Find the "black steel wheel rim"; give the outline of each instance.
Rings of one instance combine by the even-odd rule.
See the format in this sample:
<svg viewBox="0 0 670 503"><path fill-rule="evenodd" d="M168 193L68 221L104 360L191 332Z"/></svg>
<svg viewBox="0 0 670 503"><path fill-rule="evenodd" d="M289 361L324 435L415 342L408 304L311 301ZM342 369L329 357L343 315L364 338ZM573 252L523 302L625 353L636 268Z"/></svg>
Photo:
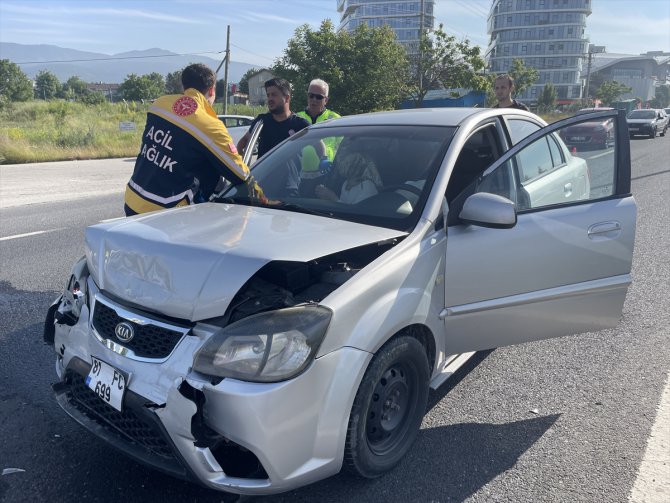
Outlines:
<svg viewBox="0 0 670 503"><path fill-rule="evenodd" d="M384 455L394 450L397 444L402 441L407 430L407 420L416 404L417 375L409 368L401 364L395 364L386 370L375 386L367 417L366 431L368 446L375 455Z"/></svg>

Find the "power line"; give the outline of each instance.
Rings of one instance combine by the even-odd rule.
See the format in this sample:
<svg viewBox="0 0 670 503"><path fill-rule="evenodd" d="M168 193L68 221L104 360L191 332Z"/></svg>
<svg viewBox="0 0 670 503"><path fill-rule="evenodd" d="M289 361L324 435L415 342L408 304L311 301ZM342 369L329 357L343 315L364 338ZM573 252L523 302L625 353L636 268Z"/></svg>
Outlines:
<svg viewBox="0 0 670 503"><path fill-rule="evenodd" d="M125 60L134 59L141 59L156 58L171 57L184 56L208 54L220 54L226 51L206 51L206 52L175 54L156 55L140 56L114 57L95 58L87 59L57 60L17 62L14 64L29 64L52 63L88 62L95 61Z"/></svg>
<svg viewBox="0 0 670 503"><path fill-rule="evenodd" d="M274 59L269 57L268 56L259 54L248 50L235 44L231 43L231 46L235 47L240 50L249 54L251 54L269 61L274 61Z"/></svg>

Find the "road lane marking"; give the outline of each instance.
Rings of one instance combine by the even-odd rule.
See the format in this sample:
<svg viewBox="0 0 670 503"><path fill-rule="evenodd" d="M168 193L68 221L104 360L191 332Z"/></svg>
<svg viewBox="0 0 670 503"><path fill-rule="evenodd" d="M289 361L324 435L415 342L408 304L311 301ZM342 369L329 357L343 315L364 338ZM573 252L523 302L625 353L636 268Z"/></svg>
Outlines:
<svg viewBox="0 0 670 503"><path fill-rule="evenodd" d="M2 241L20 238L32 236L46 233L58 231L66 229L66 227L61 227L63 228L50 229L48 230L38 231L27 233L15 235L3 237L0 238L0 241Z"/></svg>
<svg viewBox="0 0 670 503"><path fill-rule="evenodd" d="M637 477L629 498L630 503L666 503L670 494L670 372L658 407L655 421L648 439L644 457L638 471Z"/></svg>

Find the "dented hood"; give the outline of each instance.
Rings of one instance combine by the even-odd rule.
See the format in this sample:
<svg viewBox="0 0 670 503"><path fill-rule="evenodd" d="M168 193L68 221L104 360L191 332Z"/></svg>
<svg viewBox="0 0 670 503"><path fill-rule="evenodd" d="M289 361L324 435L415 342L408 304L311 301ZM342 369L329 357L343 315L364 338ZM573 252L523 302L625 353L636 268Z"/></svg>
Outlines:
<svg viewBox="0 0 670 503"><path fill-rule="evenodd" d="M223 315L230 301L247 280L266 263L275 260L304 262L340 251L405 235L399 231L322 217L267 208L219 204L202 204L174 210L168 210L97 224L86 229L86 248L89 271L99 288L118 298L173 317L195 321Z"/></svg>

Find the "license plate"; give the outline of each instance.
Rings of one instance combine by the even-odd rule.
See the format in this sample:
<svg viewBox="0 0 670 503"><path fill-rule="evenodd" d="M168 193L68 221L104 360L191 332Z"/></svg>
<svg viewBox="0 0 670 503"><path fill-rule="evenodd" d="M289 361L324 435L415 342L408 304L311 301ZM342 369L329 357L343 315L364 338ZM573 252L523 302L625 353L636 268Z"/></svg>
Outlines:
<svg viewBox="0 0 670 503"><path fill-rule="evenodd" d="M634 127L630 127L629 130L632 131L638 131L638 128Z"/></svg>
<svg viewBox="0 0 670 503"><path fill-rule="evenodd" d="M586 137L582 136L572 136L574 137L570 137L570 141L585 141L586 139Z"/></svg>
<svg viewBox="0 0 670 503"><path fill-rule="evenodd" d="M87 386L102 400L116 409L122 412L122 404L126 386L126 381L125 377L120 371L108 364L92 356L92 367L86 379Z"/></svg>

